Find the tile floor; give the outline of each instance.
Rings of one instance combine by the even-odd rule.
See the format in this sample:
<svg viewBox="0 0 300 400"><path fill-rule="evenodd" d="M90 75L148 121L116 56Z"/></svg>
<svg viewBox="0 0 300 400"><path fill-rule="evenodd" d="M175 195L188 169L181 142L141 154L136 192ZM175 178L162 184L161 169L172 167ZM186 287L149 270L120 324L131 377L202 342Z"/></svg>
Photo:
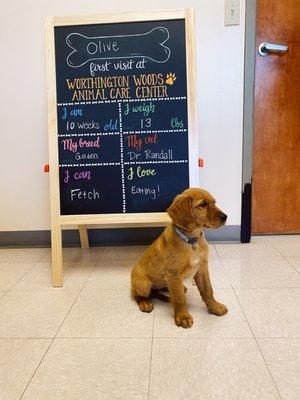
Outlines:
<svg viewBox="0 0 300 400"><path fill-rule="evenodd" d="M0 400L172 400L183 399L212 400L300 400L300 236L256 237L251 244L211 244L211 277L217 298L228 306L229 314L220 318L208 314L194 286L189 285L188 295L189 309L194 318L194 326L188 330L176 327L173 321L171 308L168 304L157 301L151 314L142 314L129 296L130 269L143 251L144 247L124 247L94 248L86 252L78 249L64 249L65 284L63 288L50 288L51 255L49 249L0 249Z"/></svg>

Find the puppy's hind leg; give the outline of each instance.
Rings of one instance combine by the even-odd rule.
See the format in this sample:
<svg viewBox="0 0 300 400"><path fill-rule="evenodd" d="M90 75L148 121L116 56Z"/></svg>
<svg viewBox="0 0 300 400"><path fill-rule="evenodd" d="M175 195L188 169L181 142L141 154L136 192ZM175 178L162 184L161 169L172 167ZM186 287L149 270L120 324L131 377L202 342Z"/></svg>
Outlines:
<svg viewBox="0 0 300 400"><path fill-rule="evenodd" d="M153 304L149 296L151 292L152 285L151 281L147 278L143 276L136 276L132 275L132 292L139 307L142 312L151 312L153 309Z"/></svg>

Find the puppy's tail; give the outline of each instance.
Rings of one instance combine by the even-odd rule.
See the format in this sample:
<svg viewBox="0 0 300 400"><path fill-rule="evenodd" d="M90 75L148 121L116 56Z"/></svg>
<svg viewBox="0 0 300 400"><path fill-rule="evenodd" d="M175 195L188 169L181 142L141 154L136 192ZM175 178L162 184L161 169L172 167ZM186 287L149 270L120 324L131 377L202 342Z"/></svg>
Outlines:
<svg viewBox="0 0 300 400"><path fill-rule="evenodd" d="M165 302L169 302L170 300L169 296L167 296L161 293L157 290L155 289L151 289L150 298L154 298Z"/></svg>

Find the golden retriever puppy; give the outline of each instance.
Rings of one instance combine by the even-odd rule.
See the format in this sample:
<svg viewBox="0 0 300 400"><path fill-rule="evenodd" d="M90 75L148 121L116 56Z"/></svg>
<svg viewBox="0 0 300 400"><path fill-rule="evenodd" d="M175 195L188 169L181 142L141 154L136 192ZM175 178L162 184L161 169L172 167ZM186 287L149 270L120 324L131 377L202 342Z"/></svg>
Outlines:
<svg viewBox="0 0 300 400"><path fill-rule="evenodd" d="M204 228L217 228L225 224L227 217L221 210L216 207L215 200L207 191L196 188L189 188L176 197L167 211L172 221L146 251L142 257L132 270L131 277L131 284L132 292L142 312L152 312L153 304L150 298L151 289L157 290L167 288L174 308L175 320L176 325L185 328L192 327L193 319L187 309L185 293L184 280L190 276L192 276L207 307L209 312L218 316L226 314L228 310L226 306L216 301L214 297L209 275L208 264L208 245L203 232Z"/></svg>

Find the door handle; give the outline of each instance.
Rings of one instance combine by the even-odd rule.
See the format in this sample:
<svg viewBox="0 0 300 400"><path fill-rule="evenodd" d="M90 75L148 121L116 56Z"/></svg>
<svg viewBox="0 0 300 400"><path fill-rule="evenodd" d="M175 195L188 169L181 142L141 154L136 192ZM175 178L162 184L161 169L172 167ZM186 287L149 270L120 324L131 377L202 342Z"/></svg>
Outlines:
<svg viewBox="0 0 300 400"><path fill-rule="evenodd" d="M265 56L269 55L269 53L273 51L280 52L287 52L288 50L288 46L286 45L263 42L263 43L260 44L258 48L258 52L261 56Z"/></svg>

